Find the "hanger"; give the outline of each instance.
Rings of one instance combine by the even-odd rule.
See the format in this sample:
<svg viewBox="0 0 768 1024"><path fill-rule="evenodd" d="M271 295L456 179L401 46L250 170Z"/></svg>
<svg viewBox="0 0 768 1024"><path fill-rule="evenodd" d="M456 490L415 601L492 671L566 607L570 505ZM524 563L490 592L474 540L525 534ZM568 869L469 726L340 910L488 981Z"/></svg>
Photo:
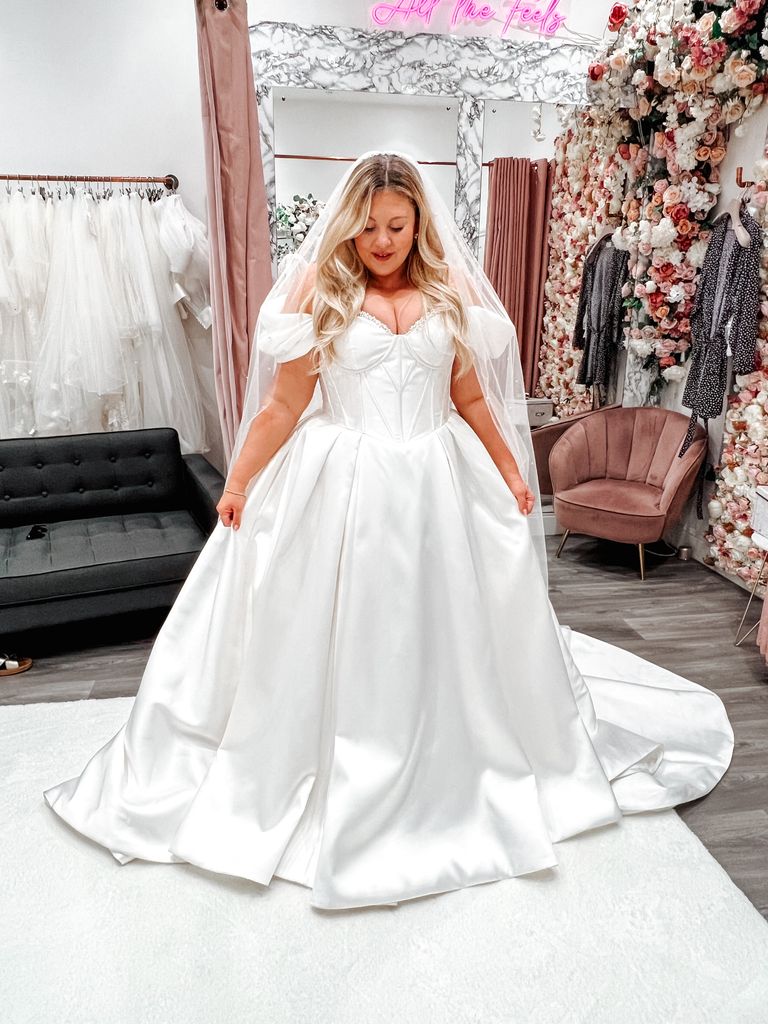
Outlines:
<svg viewBox="0 0 768 1024"><path fill-rule="evenodd" d="M742 197L738 196L732 199L725 208L724 215L730 216L735 235L740 245L744 248L750 247L751 243L751 237L741 222L740 212L742 204Z"/></svg>
<svg viewBox="0 0 768 1024"><path fill-rule="evenodd" d="M600 244L607 234L612 234L616 228L615 224L611 227L606 227L603 229L587 251L587 256Z"/></svg>

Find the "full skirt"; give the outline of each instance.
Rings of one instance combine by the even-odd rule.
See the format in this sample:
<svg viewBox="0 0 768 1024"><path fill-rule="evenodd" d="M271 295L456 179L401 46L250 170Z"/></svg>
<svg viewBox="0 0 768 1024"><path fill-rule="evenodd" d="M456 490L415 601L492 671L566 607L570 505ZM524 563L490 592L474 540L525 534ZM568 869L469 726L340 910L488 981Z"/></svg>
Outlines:
<svg viewBox="0 0 768 1024"><path fill-rule="evenodd" d="M78 831L109 849L118 861L184 862L268 885L273 875L310 887L312 906L330 909L386 904L557 866L556 843L590 829L619 823L623 814L671 807L709 792L726 772L733 751L733 731L717 694L627 652L560 625L551 605L524 515L477 435L456 412L431 433L405 441L386 440L343 426L321 411L305 418L252 482L239 530L216 524L156 638L129 719L116 735L92 756L80 775L44 791L47 805Z"/></svg>

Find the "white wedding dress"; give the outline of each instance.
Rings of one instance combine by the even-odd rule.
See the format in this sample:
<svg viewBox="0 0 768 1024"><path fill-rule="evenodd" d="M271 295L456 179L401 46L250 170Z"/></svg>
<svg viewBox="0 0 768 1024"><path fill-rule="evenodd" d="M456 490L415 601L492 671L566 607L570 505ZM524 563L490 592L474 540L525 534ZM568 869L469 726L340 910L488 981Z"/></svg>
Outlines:
<svg viewBox="0 0 768 1024"><path fill-rule="evenodd" d="M673 806L710 792L729 766L734 736L722 702L714 692L617 648L559 625L549 599L525 517L478 436L450 403L451 339L438 313L427 313L402 336L363 312L336 345L338 360L321 374L322 408L304 418L251 484L238 532L218 522L189 574L154 643L129 720L92 758L79 776L45 790L45 800L66 822L110 850L118 861L182 862L268 884L274 875L310 887L312 906L332 909L384 904L537 871L559 863L554 844L589 829L621 823L622 814ZM282 349L278 323L271 342L279 359L295 358L312 343L310 314L289 314L306 322L302 345ZM483 330L487 310L470 307L472 329Z"/></svg>

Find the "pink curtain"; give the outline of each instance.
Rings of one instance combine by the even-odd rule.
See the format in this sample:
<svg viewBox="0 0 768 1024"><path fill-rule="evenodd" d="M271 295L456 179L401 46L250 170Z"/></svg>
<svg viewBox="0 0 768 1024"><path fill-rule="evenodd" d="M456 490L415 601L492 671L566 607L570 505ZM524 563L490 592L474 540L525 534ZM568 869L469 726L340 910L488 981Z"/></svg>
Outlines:
<svg viewBox="0 0 768 1024"><path fill-rule="evenodd" d="M517 329L526 391L533 396L539 375L539 352L544 306L544 295L549 257L548 244L554 162L543 159L532 161L526 158L505 157L494 159L490 167L488 213L484 257L484 268Z"/></svg>
<svg viewBox="0 0 768 1024"><path fill-rule="evenodd" d="M272 284L268 213L259 140L258 115L251 60L246 0L196 0L199 62L206 165L213 318L213 365L225 457L229 461L241 415L252 339L260 306Z"/></svg>

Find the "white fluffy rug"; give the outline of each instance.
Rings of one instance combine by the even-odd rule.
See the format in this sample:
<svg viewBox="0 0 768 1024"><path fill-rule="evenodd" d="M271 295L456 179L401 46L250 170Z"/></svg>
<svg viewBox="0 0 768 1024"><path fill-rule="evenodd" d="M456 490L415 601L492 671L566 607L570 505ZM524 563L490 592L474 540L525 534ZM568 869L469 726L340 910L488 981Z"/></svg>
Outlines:
<svg viewBox="0 0 768 1024"><path fill-rule="evenodd" d="M276 877L269 888L184 865L158 865L135 861L121 867L109 853L70 829L44 803L41 790L78 773L94 750L113 735L129 714L132 698L0 707L0 1019L7 1024L412 1024L764 1024L768 1019L768 925L673 810L625 817L620 825L587 833L557 845L557 869L405 902L398 906L326 912L309 906L309 890Z"/></svg>

